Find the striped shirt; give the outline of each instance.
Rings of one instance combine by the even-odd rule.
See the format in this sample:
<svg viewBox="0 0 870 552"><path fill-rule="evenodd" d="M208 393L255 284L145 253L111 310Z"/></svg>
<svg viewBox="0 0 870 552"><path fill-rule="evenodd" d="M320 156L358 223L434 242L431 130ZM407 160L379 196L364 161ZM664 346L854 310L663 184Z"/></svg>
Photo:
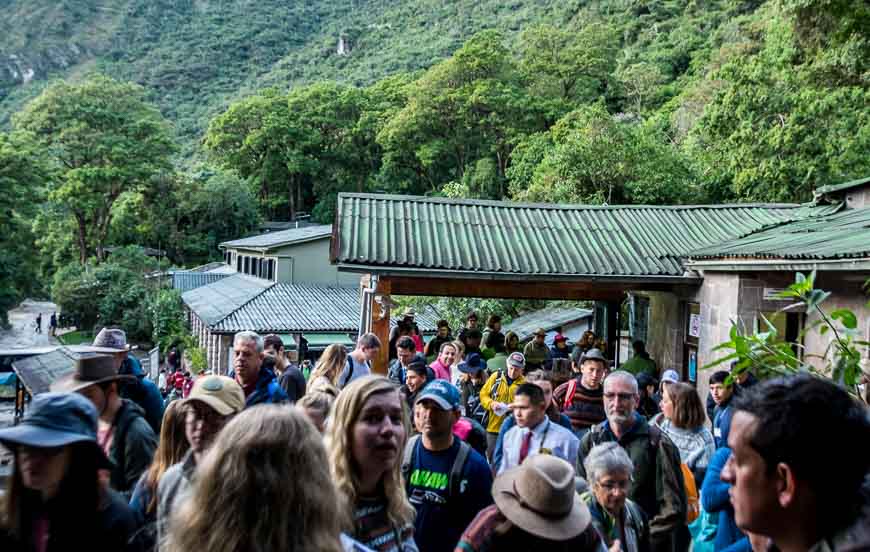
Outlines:
<svg viewBox="0 0 870 552"><path fill-rule="evenodd" d="M388 516L386 499L382 497L375 499L359 498L356 503L354 513L355 532L352 537L367 547L378 552L418 552L417 547L413 538L414 528L410 523L402 527L395 526L390 520ZM401 542L396 541L401 538Z"/></svg>
<svg viewBox="0 0 870 552"><path fill-rule="evenodd" d="M576 383L576 389L570 404L566 406L565 401L571 381L561 384L554 392L554 400L562 411L569 417L572 427L576 433L587 430L591 427L605 420L606 416L603 404L603 387L593 390L585 388L580 382L580 377L574 379Z"/></svg>

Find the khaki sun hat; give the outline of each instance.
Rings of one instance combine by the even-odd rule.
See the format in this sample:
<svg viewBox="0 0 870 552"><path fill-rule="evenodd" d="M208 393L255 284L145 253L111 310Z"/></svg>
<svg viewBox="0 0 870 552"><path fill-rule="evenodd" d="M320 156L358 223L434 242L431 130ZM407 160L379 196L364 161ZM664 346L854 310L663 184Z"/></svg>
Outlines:
<svg viewBox="0 0 870 552"><path fill-rule="evenodd" d="M189 395L185 402L192 401L200 401L211 407L222 417L240 412L245 408L245 395L240 385L233 379L226 376L210 375L200 377L196 379Z"/></svg>
<svg viewBox="0 0 870 552"><path fill-rule="evenodd" d="M498 508L507 519L523 530L533 535L550 540L564 541L575 537L587 529L591 520L590 511L576 492L574 469L567 461L551 455L539 454L528 458L522 465L506 471L497 477L493 485L492 495Z"/></svg>

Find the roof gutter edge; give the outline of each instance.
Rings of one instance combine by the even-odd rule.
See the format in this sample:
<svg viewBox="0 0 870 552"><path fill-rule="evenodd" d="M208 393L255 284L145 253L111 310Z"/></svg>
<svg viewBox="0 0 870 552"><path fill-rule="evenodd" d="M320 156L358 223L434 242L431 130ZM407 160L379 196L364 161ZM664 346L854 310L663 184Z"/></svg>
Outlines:
<svg viewBox="0 0 870 552"><path fill-rule="evenodd" d="M849 259L819 259L815 260L807 259L800 260L783 258L777 259L729 259L695 260L689 259L685 261L686 266L699 271L709 270L722 271L767 271L771 270L784 271L829 270L844 271L863 270L870 271L870 257Z"/></svg>
<svg viewBox="0 0 870 552"><path fill-rule="evenodd" d="M516 280L521 278L525 281L569 281L576 280L610 282L617 283L700 284L704 278L700 276L653 275L608 275L586 274L522 274L481 271L467 271L463 270L455 271L434 269L393 267L387 268L370 265L357 265L338 262L337 267L340 272L348 272L377 274L382 277L397 276L424 276L434 278L461 278L465 276L470 279L487 280Z"/></svg>

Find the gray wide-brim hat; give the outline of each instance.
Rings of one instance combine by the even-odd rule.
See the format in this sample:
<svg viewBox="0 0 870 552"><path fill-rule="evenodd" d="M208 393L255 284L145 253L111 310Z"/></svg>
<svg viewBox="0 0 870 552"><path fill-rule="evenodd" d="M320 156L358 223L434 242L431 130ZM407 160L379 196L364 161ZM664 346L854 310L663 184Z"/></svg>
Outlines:
<svg viewBox="0 0 870 552"><path fill-rule="evenodd" d="M13 451L20 445L37 448L56 448L78 443L92 443L102 467L111 468L112 464L97 443L97 434L98 414L93 404L84 396L73 393L59 393L50 392L35 395L27 411L20 424L0 430L0 443Z"/></svg>
<svg viewBox="0 0 870 552"><path fill-rule="evenodd" d="M96 347L101 347L111 349L117 352L128 351L132 348L127 342L126 335L123 330L114 328L103 328L95 337L92 345Z"/></svg>
<svg viewBox="0 0 870 552"><path fill-rule="evenodd" d="M574 469L566 460L547 454L537 454L526 459L524 463L499 475L493 483L492 496L500 512L510 521L521 529L533 535L550 540L564 541L575 537L588 528L591 521L591 513L576 492Z"/></svg>

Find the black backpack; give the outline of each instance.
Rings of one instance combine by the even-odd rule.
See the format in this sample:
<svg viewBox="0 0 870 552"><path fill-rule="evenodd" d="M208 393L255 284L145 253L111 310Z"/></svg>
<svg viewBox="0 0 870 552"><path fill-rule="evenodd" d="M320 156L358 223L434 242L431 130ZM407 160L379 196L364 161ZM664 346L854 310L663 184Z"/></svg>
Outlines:
<svg viewBox="0 0 870 552"><path fill-rule="evenodd" d="M477 422L485 428L488 420L488 411L483 407L479 393L469 394L466 404L467 407L466 416L467 417Z"/></svg>

